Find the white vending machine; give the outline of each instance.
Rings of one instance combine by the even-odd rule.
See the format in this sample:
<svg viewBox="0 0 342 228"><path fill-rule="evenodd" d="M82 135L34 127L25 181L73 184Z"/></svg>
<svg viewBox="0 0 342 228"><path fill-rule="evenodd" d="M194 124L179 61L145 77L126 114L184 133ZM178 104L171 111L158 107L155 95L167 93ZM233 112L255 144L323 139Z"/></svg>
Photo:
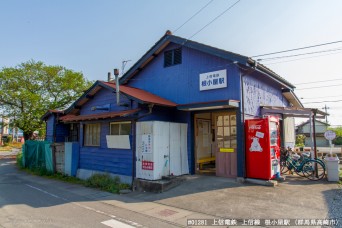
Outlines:
<svg viewBox="0 0 342 228"><path fill-rule="evenodd" d="M136 127L136 177L138 178L150 180L158 180L162 178L162 176L177 176L185 174L189 174L189 169L187 151L187 124L158 121L148 121L144 122L137 122Z"/></svg>

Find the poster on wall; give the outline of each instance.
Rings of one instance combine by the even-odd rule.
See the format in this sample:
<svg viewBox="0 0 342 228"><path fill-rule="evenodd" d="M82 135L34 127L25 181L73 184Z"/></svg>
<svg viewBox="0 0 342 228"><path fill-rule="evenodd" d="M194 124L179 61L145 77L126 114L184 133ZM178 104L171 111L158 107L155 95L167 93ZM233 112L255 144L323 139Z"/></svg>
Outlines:
<svg viewBox="0 0 342 228"><path fill-rule="evenodd" d="M200 91L216 89L223 88L227 87L227 74L226 70L221 70L212 72L204 73L203 73L199 75L199 85Z"/></svg>
<svg viewBox="0 0 342 228"><path fill-rule="evenodd" d="M230 115L230 125L231 125L235 126L236 124L236 115Z"/></svg>
<svg viewBox="0 0 342 228"><path fill-rule="evenodd" d="M143 160L142 163L142 169L145 170L154 170L154 162L150 161Z"/></svg>
<svg viewBox="0 0 342 228"><path fill-rule="evenodd" d="M142 135L142 153L152 153L152 135L150 134L145 134L147 135Z"/></svg>

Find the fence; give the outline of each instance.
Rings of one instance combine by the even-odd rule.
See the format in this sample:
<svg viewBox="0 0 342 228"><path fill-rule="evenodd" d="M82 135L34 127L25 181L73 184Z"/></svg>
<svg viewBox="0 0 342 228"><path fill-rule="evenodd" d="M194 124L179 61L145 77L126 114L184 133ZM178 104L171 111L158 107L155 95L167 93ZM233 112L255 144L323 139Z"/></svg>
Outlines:
<svg viewBox="0 0 342 228"><path fill-rule="evenodd" d="M23 156L22 155L23 161L22 160L23 164L24 167L33 168L45 168L50 171L54 171L53 166L52 149L51 151L50 143L45 141L35 141L30 140L26 141L22 148Z"/></svg>

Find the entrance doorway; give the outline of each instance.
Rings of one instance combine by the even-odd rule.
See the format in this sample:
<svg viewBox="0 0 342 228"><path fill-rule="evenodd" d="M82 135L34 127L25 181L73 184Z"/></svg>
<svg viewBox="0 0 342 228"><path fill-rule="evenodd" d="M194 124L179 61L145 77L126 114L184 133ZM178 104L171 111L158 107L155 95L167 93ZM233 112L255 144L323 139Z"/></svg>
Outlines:
<svg viewBox="0 0 342 228"><path fill-rule="evenodd" d="M208 174L225 177L237 177L237 159L236 152L237 154L236 121L236 111L227 111L225 112L211 112L195 114L195 153L196 173L201 174Z"/></svg>

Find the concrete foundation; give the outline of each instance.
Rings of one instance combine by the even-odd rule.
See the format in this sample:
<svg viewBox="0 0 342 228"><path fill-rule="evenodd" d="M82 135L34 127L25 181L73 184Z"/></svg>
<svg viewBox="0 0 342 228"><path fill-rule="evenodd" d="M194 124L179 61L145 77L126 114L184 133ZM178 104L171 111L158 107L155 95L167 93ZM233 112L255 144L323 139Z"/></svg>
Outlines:
<svg viewBox="0 0 342 228"><path fill-rule="evenodd" d="M108 174L113 177L119 177L121 182L123 183L130 184L131 186L132 182L132 178L131 176L127 176L116 174L109 173L103 172L92 170L83 169L79 169L77 170L77 174L76 176L81 179L85 180L91 177L92 175L97 174Z"/></svg>
<svg viewBox="0 0 342 228"><path fill-rule="evenodd" d="M174 187L178 186L178 185L186 180L185 176L178 176L176 177L165 177L164 176L162 180L158 180L152 181L153 180L135 179L134 182L134 189L135 191L152 192L159 193L164 192Z"/></svg>

